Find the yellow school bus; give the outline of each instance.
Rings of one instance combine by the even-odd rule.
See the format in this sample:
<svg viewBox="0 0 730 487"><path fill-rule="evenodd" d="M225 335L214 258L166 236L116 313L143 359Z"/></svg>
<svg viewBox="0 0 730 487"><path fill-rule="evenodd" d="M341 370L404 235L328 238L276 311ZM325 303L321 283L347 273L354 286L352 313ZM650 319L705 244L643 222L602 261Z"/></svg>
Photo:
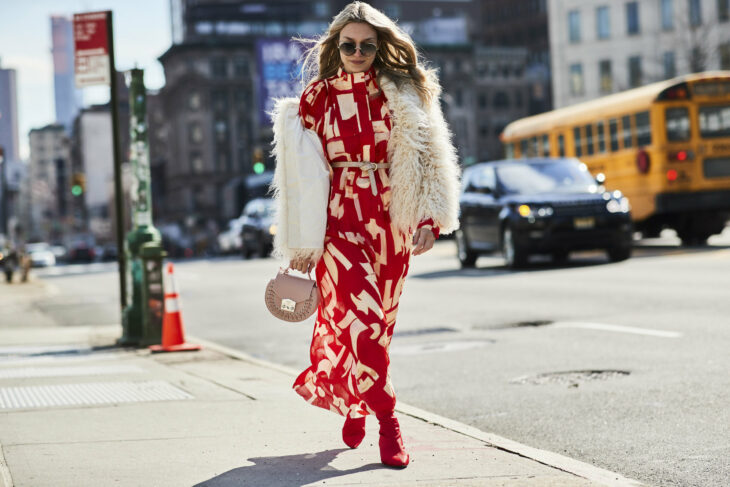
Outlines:
<svg viewBox="0 0 730 487"><path fill-rule="evenodd" d="M674 228L684 244L704 244L711 234L721 233L730 214L730 71L717 71L686 75L518 120L508 125L501 135L508 158L539 157L576 157L585 163L594 175L603 175L607 189L618 189L630 199L635 227L646 237L656 236L664 228Z"/></svg>

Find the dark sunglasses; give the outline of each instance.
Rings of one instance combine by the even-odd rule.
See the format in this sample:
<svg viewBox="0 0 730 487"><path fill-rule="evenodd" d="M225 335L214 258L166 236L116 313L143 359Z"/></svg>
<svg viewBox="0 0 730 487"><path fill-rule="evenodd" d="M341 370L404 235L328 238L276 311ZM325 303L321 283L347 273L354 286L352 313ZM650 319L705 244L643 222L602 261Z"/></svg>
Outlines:
<svg viewBox="0 0 730 487"><path fill-rule="evenodd" d="M361 55L368 57L372 56L377 52L377 47L375 44L369 43L360 44L359 46L354 43L350 42L344 42L338 45L339 49L344 55L349 56L354 55L359 48Z"/></svg>

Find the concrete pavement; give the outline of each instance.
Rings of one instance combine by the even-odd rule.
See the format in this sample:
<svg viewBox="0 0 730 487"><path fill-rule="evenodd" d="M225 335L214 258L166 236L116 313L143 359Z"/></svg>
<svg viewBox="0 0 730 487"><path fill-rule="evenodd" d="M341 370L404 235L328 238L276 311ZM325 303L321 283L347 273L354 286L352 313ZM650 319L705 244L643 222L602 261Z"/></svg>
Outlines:
<svg viewBox="0 0 730 487"><path fill-rule="evenodd" d="M551 486L640 485L628 478L552 453L534 449L403 404L399 408L404 440L413 460L406 470L390 469L379 464L377 422L369 419L367 437L359 449L351 450L340 441L341 417L308 405L291 390L293 371L208 342L202 351L171 354L150 354L147 350L123 349L112 346L122 330L117 326L22 326L24 300L17 294L12 315L3 313L0 323L0 486L250 486L273 487L313 485L434 486ZM17 293L43 292L38 282L22 291L12 290ZM10 303L0 296L0 305Z"/></svg>

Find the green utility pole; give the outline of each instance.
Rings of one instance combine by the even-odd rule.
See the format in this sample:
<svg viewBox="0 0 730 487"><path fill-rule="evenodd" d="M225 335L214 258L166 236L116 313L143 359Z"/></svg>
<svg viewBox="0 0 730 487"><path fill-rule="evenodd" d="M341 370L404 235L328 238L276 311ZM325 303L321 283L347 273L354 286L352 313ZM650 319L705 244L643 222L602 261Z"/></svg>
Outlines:
<svg viewBox="0 0 730 487"><path fill-rule="evenodd" d="M136 345L145 346L161 343L162 323L164 303L162 272L162 260L165 255L162 245L159 231L153 226L151 202L151 178L146 113L146 92L143 79L143 69L132 69L129 74L130 109L131 114L130 127L131 135L130 160L133 172L133 184L131 193L133 229L127 235L126 239L129 256L132 287L132 302L123 312L123 335L117 342L122 345Z"/></svg>

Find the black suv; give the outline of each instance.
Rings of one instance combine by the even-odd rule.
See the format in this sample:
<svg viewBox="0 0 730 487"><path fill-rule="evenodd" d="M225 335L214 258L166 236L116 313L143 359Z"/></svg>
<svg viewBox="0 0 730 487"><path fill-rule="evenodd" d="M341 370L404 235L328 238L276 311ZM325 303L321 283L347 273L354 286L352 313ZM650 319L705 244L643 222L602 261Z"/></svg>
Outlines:
<svg viewBox="0 0 730 487"><path fill-rule="evenodd" d="M576 159L520 159L479 163L464 170L460 203L460 228L455 234L459 259L463 267L474 267L478 255L501 250L509 267L523 267L531 254L550 254L556 262L566 261L571 250L605 249L611 262L625 260L631 256L632 227L628 200L619 191L607 192L590 174L585 164Z"/></svg>

